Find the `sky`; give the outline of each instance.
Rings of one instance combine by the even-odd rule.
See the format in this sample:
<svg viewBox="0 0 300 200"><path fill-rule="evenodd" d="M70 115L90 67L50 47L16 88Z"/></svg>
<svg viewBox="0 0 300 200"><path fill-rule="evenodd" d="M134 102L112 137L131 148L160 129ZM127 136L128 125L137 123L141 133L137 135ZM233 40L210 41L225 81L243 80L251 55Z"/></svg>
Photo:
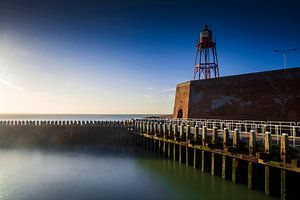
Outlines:
<svg viewBox="0 0 300 200"><path fill-rule="evenodd" d="M254 0L212 0L208 1L148 0L100 0L96 1L88 0L80 1L70 0L0 0L0 113L105 114L172 114L176 84L193 79L193 69L195 54L195 45L205 24L212 30L217 42L220 76L224 76L278 69L283 69L283 55L274 52L274 49L300 48L300 2L293 0L268 0L264 1ZM288 53L288 67L300 67L300 50Z"/></svg>

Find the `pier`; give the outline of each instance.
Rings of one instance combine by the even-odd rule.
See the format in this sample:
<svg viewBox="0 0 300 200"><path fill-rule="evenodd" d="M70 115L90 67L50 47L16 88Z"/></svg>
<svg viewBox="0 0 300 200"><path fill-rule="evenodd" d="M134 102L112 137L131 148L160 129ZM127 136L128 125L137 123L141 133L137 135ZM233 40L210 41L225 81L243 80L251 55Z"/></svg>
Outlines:
<svg viewBox="0 0 300 200"><path fill-rule="evenodd" d="M299 123L289 122L240 121L236 120L222 120L192 119L162 120L140 119L134 121L134 126L135 144L136 144L152 152L158 153L168 158L186 165L198 168L203 172L211 173L212 176L218 176L233 182L247 185L249 189L253 189L264 190L266 195L276 196L282 199L292 199L292 194L296 194L297 189L296 184L293 180L299 180L300 170L299 150L300 146L300 128Z"/></svg>
<svg viewBox="0 0 300 200"><path fill-rule="evenodd" d="M82 148L89 147L98 148L111 145L135 145L161 155L165 158L173 160L219 177L225 180L230 180L235 183L242 184L252 190L263 190L265 194L283 199L291 199L293 194L297 194L297 183L293 180L299 180L300 174L300 124L295 122L252 121L242 120L186 119L150 119L145 118L125 121L9 121L0 121L0 147L31 147L38 148L57 147L70 148L75 147Z"/></svg>

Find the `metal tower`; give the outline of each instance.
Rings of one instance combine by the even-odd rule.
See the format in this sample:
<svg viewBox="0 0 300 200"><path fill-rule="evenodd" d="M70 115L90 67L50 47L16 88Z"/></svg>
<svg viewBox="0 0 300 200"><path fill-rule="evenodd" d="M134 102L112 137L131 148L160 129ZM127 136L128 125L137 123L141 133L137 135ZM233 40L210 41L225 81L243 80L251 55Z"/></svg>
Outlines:
<svg viewBox="0 0 300 200"><path fill-rule="evenodd" d="M208 29L208 25L205 25L205 27L200 33L200 40L196 45L196 53L194 69L194 80L199 79L201 79L202 73L204 79L208 79L213 77L218 78L219 76L218 60L217 58L216 43L215 39L212 36L212 31Z"/></svg>

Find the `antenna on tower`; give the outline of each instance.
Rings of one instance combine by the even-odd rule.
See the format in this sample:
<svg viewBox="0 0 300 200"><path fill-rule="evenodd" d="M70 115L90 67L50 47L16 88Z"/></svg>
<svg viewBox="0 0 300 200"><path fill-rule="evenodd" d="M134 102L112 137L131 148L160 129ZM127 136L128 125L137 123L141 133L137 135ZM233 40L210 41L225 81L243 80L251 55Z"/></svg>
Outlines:
<svg viewBox="0 0 300 200"><path fill-rule="evenodd" d="M210 29L209 30L207 25L206 24L204 28L200 33L200 42L197 42L196 47L196 52L194 68L194 80L199 79L197 80L200 80L202 75L204 79L208 79L213 77L218 78L219 76L219 72L217 55L216 46L216 40L214 39L212 35L212 31Z"/></svg>

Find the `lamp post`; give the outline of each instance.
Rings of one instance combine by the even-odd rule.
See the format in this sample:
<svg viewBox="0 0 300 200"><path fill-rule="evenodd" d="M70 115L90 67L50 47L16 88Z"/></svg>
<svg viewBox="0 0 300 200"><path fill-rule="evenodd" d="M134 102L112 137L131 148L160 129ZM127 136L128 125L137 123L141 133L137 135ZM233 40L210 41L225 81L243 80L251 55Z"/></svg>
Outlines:
<svg viewBox="0 0 300 200"><path fill-rule="evenodd" d="M295 51L298 49L296 48L292 49L284 50L274 50L274 52L276 52L283 53L284 59L284 66L286 70L287 68L287 53L291 51Z"/></svg>

